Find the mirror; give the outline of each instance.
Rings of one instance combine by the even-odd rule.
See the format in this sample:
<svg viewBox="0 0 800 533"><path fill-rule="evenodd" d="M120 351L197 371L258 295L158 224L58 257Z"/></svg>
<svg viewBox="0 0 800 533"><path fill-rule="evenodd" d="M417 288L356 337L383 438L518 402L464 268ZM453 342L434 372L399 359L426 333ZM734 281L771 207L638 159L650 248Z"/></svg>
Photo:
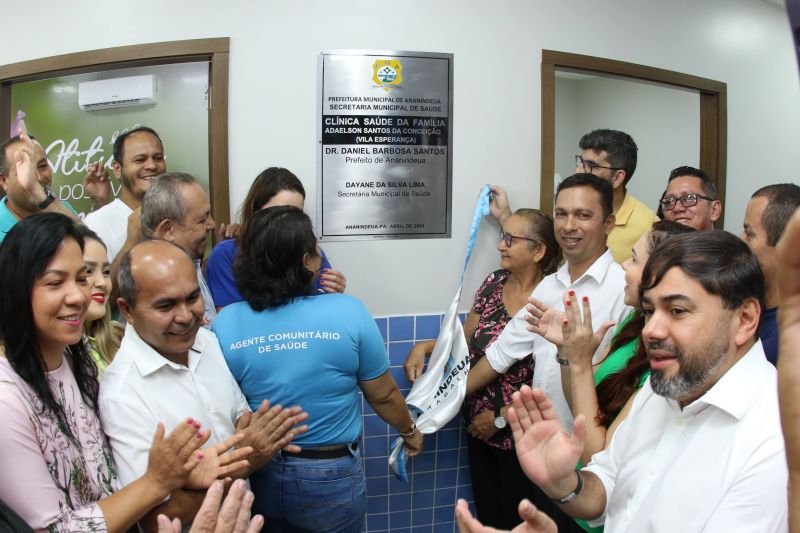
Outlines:
<svg viewBox="0 0 800 533"><path fill-rule="evenodd" d="M542 60L542 130L541 207L551 212L555 188L560 180L575 172L574 155L580 153L578 142L582 135L598 128L618 129L630 134L638 145L638 161L637 168L627 188L630 193L655 211L671 170L682 165L698 166L714 177L724 205L725 183L725 103L726 85L720 82L656 68L592 57L544 50ZM725 222L721 217L718 228Z"/></svg>

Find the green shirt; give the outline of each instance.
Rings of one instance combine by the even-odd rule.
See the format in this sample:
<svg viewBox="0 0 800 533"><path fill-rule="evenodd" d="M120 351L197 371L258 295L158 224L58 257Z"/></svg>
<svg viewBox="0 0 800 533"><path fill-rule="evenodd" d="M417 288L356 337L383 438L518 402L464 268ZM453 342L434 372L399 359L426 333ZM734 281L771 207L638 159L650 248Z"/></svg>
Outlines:
<svg viewBox="0 0 800 533"><path fill-rule="evenodd" d="M620 372L627 366L628 362L634 355L640 338L636 337L609 354L596 370L594 374L595 388L610 375ZM574 520L586 531L593 533L603 532L603 526L593 527L589 526L586 521L579 519ZM621 331L623 327L635 317L637 312L634 310L623 319L616 331ZM650 376L650 370L648 369L642 374L637 388L641 388ZM579 462L578 469L582 466Z"/></svg>

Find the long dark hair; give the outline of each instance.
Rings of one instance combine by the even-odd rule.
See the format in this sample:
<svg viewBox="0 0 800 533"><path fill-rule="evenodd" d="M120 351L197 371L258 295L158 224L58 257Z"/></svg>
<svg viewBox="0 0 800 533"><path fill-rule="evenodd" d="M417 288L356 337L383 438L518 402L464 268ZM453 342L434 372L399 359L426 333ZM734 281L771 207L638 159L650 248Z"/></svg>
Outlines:
<svg viewBox="0 0 800 533"><path fill-rule="evenodd" d="M241 231L240 235L244 235L254 215L258 211L276 195L280 192L285 190L297 192L305 199L306 193L301 181L289 170L279 167L269 167L260 173L253 182L240 208L239 217L241 225Z"/></svg>
<svg viewBox="0 0 800 533"><path fill-rule="evenodd" d="M304 255L308 254L313 257L318 255L316 241L310 219L302 210L291 206L276 206L259 211L254 215L241 240L240 251L234 262L234 277L241 294L254 310L259 311L284 305L296 297L314 294L313 281L314 274L304 267Z"/></svg>
<svg viewBox="0 0 800 533"><path fill-rule="evenodd" d="M5 350L5 356L16 373L31 387L42 403L42 412L49 411L55 415L61 430L74 442L78 439L71 431L62 405L58 403L51 390L43 357L38 341L33 314L31 296L34 282L42 275L64 241L70 239L75 240L83 251L84 240L76 224L65 215L54 213L42 213L23 219L10 230L0 246L0 278L3 284L3 296L0 300L0 340ZM83 340L66 348L66 356L83 399L96 413L98 393L97 369L83 342Z"/></svg>
<svg viewBox="0 0 800 533"><path fill-rule="evenodd" d="M645 321L641 310L637 308L634 312L634 316L614 335L609 346L609 353L613 352L632 341L636 341L635 353L628 361L626 366L618 372L610 375L598 384L596 390L599 408L597 422L602 425L608 427L638 387L642 376L650 365L641 340L641 334ZM648 253L652 253L657 247L671 236L695 231L694 228L675 222L662 220L653 224L648 236Z"/></svg>

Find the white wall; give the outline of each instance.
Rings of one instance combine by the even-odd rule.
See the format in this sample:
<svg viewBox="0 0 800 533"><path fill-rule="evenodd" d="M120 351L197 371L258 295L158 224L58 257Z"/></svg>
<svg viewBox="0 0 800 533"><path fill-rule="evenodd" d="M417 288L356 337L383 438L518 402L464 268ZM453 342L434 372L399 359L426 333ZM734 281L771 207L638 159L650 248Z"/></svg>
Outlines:
<svg viewBox="0 0 800 533"><path fill-rule="evenodd" d="M601 77L574 79L562 78L556 73L556 168L563 178L575 171L574 154L579 153L578 142L583 134L598 128L606 128L624 131L631 135L638 147L638 160L635 172L627 187L630 193L654 210L665 188L670 171L678 166L687 165L697 167L699 163L700 97L696 92L629 80Z"/></svg>
<svg viewBox="0 0 800 533"><path fill-rule="evenodd" d="M538 206L540 133L540 52L542 48L592 55L651 65L728 82L728 228L738 232L749 192L759 185L779 180L797 180L796 144L800 136L800 104L797 68L785 11L760 0L676 0L669 2L621 0L601 5L589 0L498 0L493 2L409 0L387 3L364 0L243 0L223 3L207 0L112 2L89 0L79 3L44 0L37 3L34 18L29 5L17 1L5 6L0 45L2 64L70 52L149 42L219 36L231 36L229 127L232 207L238 206L254 176L266 165L282 165L294 170L309 187L308 212L314 212L316 60L321 48L365 48L451 52L455 54L453 239L334 243L325 244L330 260L349 277L349 292L363 299L374 314L399 314L442 310L450 298L460 266L475 196L482 184L492 180L508 188L515 206ZM496 231L482 233L467 288L471 291L496 264Z"/></svg>

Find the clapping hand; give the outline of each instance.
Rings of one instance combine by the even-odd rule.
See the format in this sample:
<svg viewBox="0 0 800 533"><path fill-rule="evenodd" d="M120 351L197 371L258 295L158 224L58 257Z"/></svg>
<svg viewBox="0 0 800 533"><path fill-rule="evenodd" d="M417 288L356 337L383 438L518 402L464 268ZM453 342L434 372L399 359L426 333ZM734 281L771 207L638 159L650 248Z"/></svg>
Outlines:
<svg viewBox="0 0 800 533"><path fill-rule="evenodd" d="M528 331L540 335L550 342L560 347L563 343L563 325L566 319L565 313L544 303L530 296L526 308L529 314L524 317L529 324Z"/></svg>
<svg viewBox="0 0 800 533"><path fill-rule="evenodd" d="M20 133L20 147L14 154L14 162L18 181L20 186L26 193L30 201L34 204L39 204L47 198L43 185L39 182L39 175L35 159L35 143L26 133Z"/></svg>
<svg viewBox="0 0 800 533"><path fill-rule="evenodd" d="M509 420L515 440L515 447L520 464L528 477L546 491L548 486L557 487L574 478L574 471L582 453L586 431L584 415L575 417L572 435L566 431L558 418L554 407L541 388L532 389L525 385L512 395L513 405L509 410ZM574 484L562 493L568 493L574 488Z"/></svg>
<svg viewBox="0 0 800 533"><path fill-rule="evenodd" d="M200 462L203 458L203 453L197 450L210 438L210 430L200 431L201 424L190 418L180 424L165 438L165 429L163 423L158 424L149 453L147 470L143 477L148 478L154 485L168 494L174 490L183 487L189 478L191 472Z"/></svg>
<svg viewBox="0 0 800 533"><path fill-rule="evenodd" d="M270 408L268 400L264 400L258 410L250 414L244 414L235 428L245 436L241 444L252 447L254 451L250 459L251 468L256 469L261 467L273 457L276 452L282 449L292 452L300 451L300 447L290 443L294 438L308 430L308 425L296 426L308 418L308 414L299 407L282 408L279 404Z"/></svg>
<svg viewBox="0 0 800 533"><path fill-rule="evenodd" d="M557 526L547 515L540 511L529 501L526 499L519 503L518 511L520 516L524 521L512 530L511 533L557 533ZM465 500L459 498L456 509L456 519L460 533L501 533L501 531L494 528L482 525L478 520L473 517L469 511L468 506Z"/></svg>
<svg viewBox="0 0 800 533"><path fill-rule="evenodd" d="M231 487L223 503L222 499L224 490L223 482L219 481L214 482L208 490L207 494L192 524L190 533L258 533L264 525L264 519L260 514L250 518L250 510L254 499L253 493L247 490L245 482L238 479ZM180 533L182 529L180 519L171 520L161 513L158 517L158 533Z"/></svg>
<svg viewBox="0 0 800 533"><path fill-rule="evenodd" d="M213 446L201 449L203 457L199 464L192 470L186 485L187 489L207 489L215 480L230 476L234 476L237 471L245 471L250 465L246 459L254 450L248 446L230 450L245 437L241 434L235 434Z"/></svg>

